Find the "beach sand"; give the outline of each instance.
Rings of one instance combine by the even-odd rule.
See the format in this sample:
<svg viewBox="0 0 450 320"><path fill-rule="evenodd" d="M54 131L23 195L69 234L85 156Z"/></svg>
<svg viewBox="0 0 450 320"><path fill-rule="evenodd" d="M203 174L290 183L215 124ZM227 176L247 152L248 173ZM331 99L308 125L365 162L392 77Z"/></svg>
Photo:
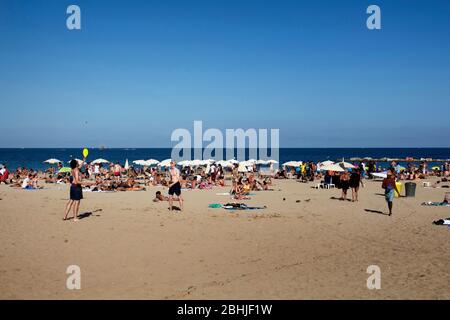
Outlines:
<svg viewBox="0 0 450 320"><path fill-rule="evenodd" d="M258 192L245 202L250 205L266 205L268 209L251 211L231 211L208 208L208 204L230 202L229 198L215 193L226 192L228 187L184 192L185 211L168 212L168 203L153 203L154 192L163 188L156 187L140 192L100 193L85 193L79 213L93 212L78 222L62 221L64 208L68 198L68 186L46 185L44 190L26 191L0 185L0 298L5 299L450 299L450 229L445 226L434 226L431 221L450 216L450 207L427 207L419 205L424 201L442 201L446 189L425 189L418 183L415 198L395 199L393 217L385 215L387 208L379 182L368 181L360 193L360 201L356 203L331 199L340 196L340 190L315 190L313 184L275 180L275 191ZM366 285L368 265L378 265L381 270L381 290L369 290ZM67 290L68 265L78 265L81 269L81 290Z"/></svg>

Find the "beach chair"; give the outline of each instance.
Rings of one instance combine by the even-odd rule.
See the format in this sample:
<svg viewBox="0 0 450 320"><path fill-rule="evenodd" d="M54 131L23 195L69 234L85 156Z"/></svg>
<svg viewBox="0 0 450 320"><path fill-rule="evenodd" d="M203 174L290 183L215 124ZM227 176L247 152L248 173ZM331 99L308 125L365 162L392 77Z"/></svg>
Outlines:
<svg viewBox="0 0 450 320"><path fill-rule="evenodd" d="M320 183L318 188L321 187L325 189L328 189L335 188L335 184L332 183L332 177L330 176L325 176L324 181Z"/></svg>

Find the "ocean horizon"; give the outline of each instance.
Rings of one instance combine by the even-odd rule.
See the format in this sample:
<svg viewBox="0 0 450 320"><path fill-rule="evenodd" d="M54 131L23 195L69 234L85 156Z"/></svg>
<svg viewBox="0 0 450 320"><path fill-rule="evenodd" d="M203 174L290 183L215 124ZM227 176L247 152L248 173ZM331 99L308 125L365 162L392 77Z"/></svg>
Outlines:
<svg viewBox="0 0 450 320"><path fill-rule="evenodd" d="M349 162L351 158L360 158L369 157L374 159L389 158L398 158L403 159L407 157L411 157L417 159L424 158L441 159L446 160L450 158L450 148L426 148L419 147L415 148L280 148L278 160L281 164L285 162L293 160L298 161L312 161L316 162L320 161L329 160L335 161L344 159ZM66 163L73 158L82 158L82 152L83 148L0 148L0 163L5 164L13 171L18 167L25 167L40 170L47 168L49 166L43 162L50 158L56 158ZM89 153L88 162L98 158L103 158L109 161L123 163L128 159L130 163L135 160L144 160L152 158L159 160L163 160L171 157L172 148L89 148ZM250 158L250 150L245 148L246 159ZM225 159L229 158L224 150L223 154ZM234 158L237 154L237 149L234 149ZM192 148L191 152L193 158L194 152ZM270 157L270 148L268 153ZM429 164L433 165L434 161Z"/></svg>

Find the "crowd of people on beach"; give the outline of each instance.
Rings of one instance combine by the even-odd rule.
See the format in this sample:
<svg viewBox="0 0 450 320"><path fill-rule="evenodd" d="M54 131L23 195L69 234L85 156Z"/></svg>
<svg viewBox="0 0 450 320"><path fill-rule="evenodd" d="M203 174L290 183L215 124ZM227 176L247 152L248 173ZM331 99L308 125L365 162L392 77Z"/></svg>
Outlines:
<svg viewBox="0 0 450 320"><path fill-rule="evenodd" d="M230 167L224 167L213 162L207 166L183 166L179 169L173 160L168 168L156 167L125 167L118 163L96 164L73 159L70 163L70 170L63 171L62 162L44 171L36 171L32 169L19 167L11 173L5 164L0 166L0 183L4 183L16 188L30 190L43 189L42 181L46 184L71 184L70 201L67 206L66 218L69 211L73 207L78 211L79 202L82 198L82 192L101 192L142 191L151 186L162 186L168 188L168 196L162 195L160 191L155 194L154 202L169 201L171 209L173 200L179 201L181 210L183 202L180 190L200 190L226 186L229 180L229 195L236 200L243 200L248 199L249 194L254 191L268 191L273 190L273 179L286 179L293 178L303 183L319 181L318 187L332 186L341 190L340 200L347 200L349 188L351 192L351 202L358 202L358 193L360 186L364 187L364 179L373 179L377 177L376 173L384 172L386 176L382 184L388 204L390 214L392 214L392 204L395 192L399 192L395 182L406 180L415 181L433 176L442 177L431 187L440 187L439 183L448 181L450 174L450 166L448 162L443 163L430 169L426 161L418 163L410 162L404 167L394 161L389 164L388 168L384 168L371 160L352 164L345 170L334 171L330 170L320 170L320 164L312 161L301 162L296 166L283 166L278 170L261 171L254 165L241 173L239 163L234 164Z"/></svg>

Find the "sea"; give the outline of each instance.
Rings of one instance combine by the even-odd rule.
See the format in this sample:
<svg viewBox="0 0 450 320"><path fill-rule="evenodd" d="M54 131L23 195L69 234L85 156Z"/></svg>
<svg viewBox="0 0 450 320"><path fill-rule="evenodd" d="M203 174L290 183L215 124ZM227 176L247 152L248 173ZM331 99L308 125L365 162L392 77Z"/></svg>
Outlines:
<svg viewBox="0 0 450 320"><path fill-rule="evenodd" d="M375 159L388 158L401 158L412 157L418 159L422 158L443 159L450 159L450 148L279 148L279 161L281 164L288 161L312 161L316 162L325 160L338 161L344 160L350 162L350 158L358 158L370 157ZM10 171L20 167L31 168L35 170L45 170L49 165L43 162L50 158L55 158L60 160L67 164L71 159L78 158L82 158L82 152L83 148L0 148L0 164L6 164ZM111 162L124 164L127 158L130 164L135 160L142 160L153 159L162 160L171 158L172 148L93 148L89 150L88 162L98 158L102 158ZM429 162L431 166L440 164L437 162ZM248 159L249 151L247 148L246 153ZM227 154L224 150L223 154Z"/></svg>

